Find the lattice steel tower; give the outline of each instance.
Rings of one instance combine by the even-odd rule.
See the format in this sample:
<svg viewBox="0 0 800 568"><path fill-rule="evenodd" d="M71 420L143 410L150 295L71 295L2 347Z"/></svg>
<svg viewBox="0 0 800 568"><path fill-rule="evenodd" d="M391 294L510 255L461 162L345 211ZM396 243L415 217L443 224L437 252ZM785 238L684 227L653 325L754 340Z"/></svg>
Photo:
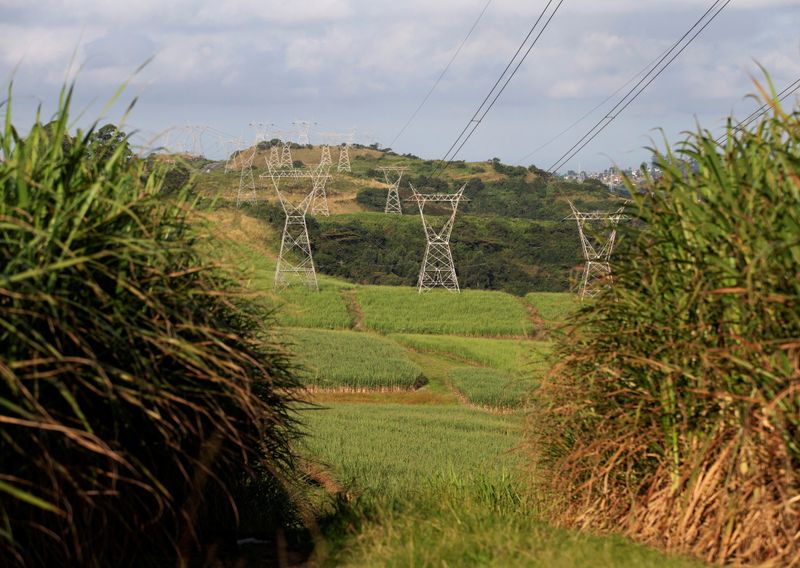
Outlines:
<svg viewBox="0 0 800 568"><path fill-rule="evenodd" d="M267 161L268 168L277 169L281 167L281 149L279 144L275 144L270 147L270 152Z"/></svg>
<svg viewBox="0 0 800 568"><path fill-rule="evenodd" d="M308 121L294 121L293 123L297 129L298 139L298 143L302 145L306 145L310 144L310 132L312 127L315 123Z"/></svg>
<svg viewBox="0 0 800 568"><path fill-rule="evenodd" d="M415 201L418 205L427 240L426 248L422 265L418 280L418 292L421 293L437 287L441 287L456 293L460 292L450 246L450 238L456 215L458 205L461 201L468 200L463 195L466 184L454 194L434 193L425 194L417 192L411 184L412 196L407 200ZM448 203L451 208L450 216L445 218L444 222L435 223L431 215L426 217L424 210L426 204L431 202L438 203Z"/></svg>
<svg viewBox="0 0 800 568"><path fill-rule="evenodd" d="M241 165L239 185L237 193L236 206L239 208L243 200L251 204L255 203L257 195L252 166L258 145L254 145L251 151L243 158L241 158Z"/></svg>
<svg viewBox="0 0 800 568"><path fill-rule="evenodd" d="M313 183L312 214L318 215L329 216L329 211L326 192L326 185L331 176L329 175L330 166L325 166L321 164L314 169L315 175L313 178Z"/></svg>
<svg viewBox="0 0 800 568"><path fill-rule="evenodd" d="M241 139L230 139L225 142L225 147L226 161L224 169L224 173L240 170L243 162L242 152L244 145L244 141Z"/></svg>
<svg viewBox="0 0 800 568"><path fill-rule="evenodd" d="M327 167L331 167L332 163L331 148L330 149L331 142L335 140L336 134L329 132L320 133L322 138L321 151L320 165Z"/></svg>
<svg viewBox="0 0 800 568"><path fill-rule="evenodd" d="M598 295L605 285L610 285L612 281L610 259L615 242L617 226L621 220L628 218L623 214L624 206L613 212L580 212L574 207L573 202L568 201L573 214L566 218L576 220L578 227L585 263L580 290L581 299Z"/></svg>
<svg viewBox="0 0 800 568"><path fill-rule="evenodd" d="M269 177L282 205L286 216L274 281L274 289L281 289L293 284L301 284L318 291L318 286L306 222L306 215L314 195L313 181L317 175L316 170L300 169L286 169L276 170L270 169L269 174L261 174L261 178ZM287 178L301 180L304 187L300 195L294 194L280 188L280 181Z"/></svg>
<svg viewBox="0 0 800 568"><path fill-rule="evenodd" d="M346 140L339 146L339 154L337 171L340 173L343 172L352 172L351 168L349 150L350 145L354 142L355 133L352 130L347 136Z"/></svg>
<svg viewBox="0 0 800 568"><path fill-rule="evenodd" d="M405 166L399 166L395 167L386 167L378 168L383 174L386 183L389 187L385 209L385 214L395 214L402 215L402 209L399 194L399 187L404 173L408 168Z"/></svg>
<svg viewBox="0 0 800 568"><path fill-rule="evenodd" d="M293 159L291 151L291 133L284 131L280 131L275 134L279 137L281 145L280 152L280 156L277 161L273 161L272 151L268 163L272 163L274 167L273 169L282 168L289 168L293 167Z"/></svg>

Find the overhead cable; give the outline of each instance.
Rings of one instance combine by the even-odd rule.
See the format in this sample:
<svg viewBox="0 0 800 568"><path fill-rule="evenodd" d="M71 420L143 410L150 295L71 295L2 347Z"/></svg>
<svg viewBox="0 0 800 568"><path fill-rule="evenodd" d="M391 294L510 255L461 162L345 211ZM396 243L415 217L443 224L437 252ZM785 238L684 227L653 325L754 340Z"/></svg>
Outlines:
<svg viewBox="0 0 800 568"><path fill-rule="evenodd" d="M389 145L390 149L395 143L410 125L424 106L447 72L455 60L470 37L490 5L493 0L488 0L484 7L453 55L432 86L418 106L411 115L396 136L392 140Z"/></svg>
<svg viewBox="0 0 800 568"><path fill-rule="evenodd" d="M446 169L473 134L504 91L536 44L565 0L560 0L548 15L549 10L554 0L549 0L526 36L493 86L472 117L445 154L434 172L434 177L438 176ZM525 47L543 20L544 22L526 49Z"/></svg>
<svg viewBox="0 0 800 568"><path fill-rule="evenodd" d="M694 24L677 40L652 69L637 82L616 105L585 134L547 169L548 172L553 173L566 164L609 125L622 112L658 77L664 72L667 68L725 8L732 0L716 0Z"/></svg>

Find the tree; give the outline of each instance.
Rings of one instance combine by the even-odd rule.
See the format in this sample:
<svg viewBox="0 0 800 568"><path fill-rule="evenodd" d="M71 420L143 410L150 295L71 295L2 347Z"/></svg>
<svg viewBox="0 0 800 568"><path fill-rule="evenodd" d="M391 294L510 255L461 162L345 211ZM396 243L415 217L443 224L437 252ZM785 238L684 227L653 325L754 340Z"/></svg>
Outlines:
<svg viewBox="0 0 800 568"><path fill-rule="evenodd" d="M99 162L106 162L122 145L122 157L125 162L130 161L134 156L129 144L128 135L124 132L120 130L114 125L109 123L95 130L89 132L88 137L87 157L97 160Z"/></svg>

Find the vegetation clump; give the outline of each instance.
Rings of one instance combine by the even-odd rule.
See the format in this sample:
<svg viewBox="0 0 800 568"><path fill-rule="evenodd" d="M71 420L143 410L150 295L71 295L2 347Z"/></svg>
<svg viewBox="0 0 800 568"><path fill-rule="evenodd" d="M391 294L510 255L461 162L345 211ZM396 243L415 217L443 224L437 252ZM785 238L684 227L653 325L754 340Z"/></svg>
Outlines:
<svg viewBox="0 0 800 568"><path fill-rule="evenodd" d="M772 111L752 129L739 129L731 123L721 144L707 131L700 130L678 147L657 156L664 178L649 181L642 193L633 192L632 219L624 229L614 265L614 284L596 301L583 304L561 346L564 362L537 393L546 399L533 413L530 437L540 480L555 498L557 517L568 524L618 530L671 550L694 554L710 562L800 564L800 278L800 115L783 111L773 97L764 96Z"/></svg>
<svg viewBox="0 0 800 568"><path fill-rule="evenodd" d="M159 559L190 558L215 529L231 532L237 520L237 497L246 492L261 494L262 518L282 514L294 463L295 424L290 408L296 383L283 352L258 340L264 314L252 313L223 274L204 262L186 188L164 193L164 172L150 171L129 153L127 139L108 129L98 132L95 126L68 136L71 89L64 89L55 118L45 126L38 114L28 134L22 137L11 123L10 90L0 140L0 268L0 556L6 565L145 565Z"/></svg>

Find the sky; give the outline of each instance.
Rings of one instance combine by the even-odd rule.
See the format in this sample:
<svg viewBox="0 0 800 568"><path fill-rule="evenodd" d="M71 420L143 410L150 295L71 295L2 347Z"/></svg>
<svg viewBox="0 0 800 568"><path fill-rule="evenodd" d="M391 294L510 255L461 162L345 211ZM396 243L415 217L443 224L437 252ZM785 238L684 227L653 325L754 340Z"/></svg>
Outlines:
<svg viewBox="0 0 800 568"><path fill-rule="evenodd" d="M355 131L356 142L390 144L456 51L488 0L307 0L303 1L245 0L0 0L0 74L5 86L13 79L13 119L23 131L40 104L45 116L54 112L62 84L75 78L77 123L119 122L131 100L137 101L123 128L139 133L139 140L176 140L182 125L208 125L206 151L225 139L240 138L252 141L263 124L274 124L271 130L293 131L296 120L312 122L311 141L319 144L325 133ZM555 136L626 83L681 36L713 2L709 0L565 0L520 70L456 158L477 161L499 157L503 162L548 168L606 113L605 106L552 142ZM698 124L719 133L728 114L743 118L759 106L748 95L755 92L754 80L764 80L758 63L767 68L778 91L800 77L800 0L733 0L697 39L612 124L562 169L603 170L611 165L634 166L649 159L648 146L678 141ZM392 146L395 151L432 159L441 158L471 118L546 4L546 0L492 0L475 30L417 117ZM109 109L106 104L125 81L128 87ZM786 104L797 105L794 95Z"/></svg>

